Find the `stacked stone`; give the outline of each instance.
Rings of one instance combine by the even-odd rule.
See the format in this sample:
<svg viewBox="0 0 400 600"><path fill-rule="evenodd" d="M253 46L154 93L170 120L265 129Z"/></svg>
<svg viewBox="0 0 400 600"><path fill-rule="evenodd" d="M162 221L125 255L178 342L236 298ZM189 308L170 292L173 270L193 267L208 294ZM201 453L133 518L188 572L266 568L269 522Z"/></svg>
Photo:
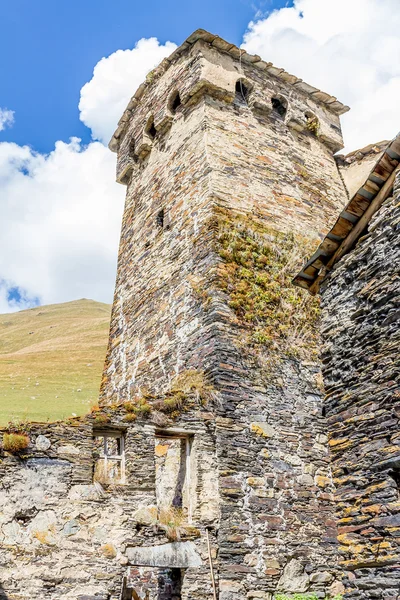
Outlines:
<svg viewBox="0 0 400 600"><path fill-rule="evenodd" d="M346 575L346 598L397 600L400 592L400 386L399 349L400 338L399 321L400 289L400 178L398 174L395 184L393 197L387 200L370 223L366 233L351 252L342 259L325 281L321 290L323 305L323 372L327 394L325 404L329 427L334 479L337 489L336 495L341 563Z"/></svg>
<svg viewBox="0 0 400 600"><path fill-rule="evenodd" d="M340 588L336 581L332 486L327 449L321 395L315 380L319 365L279 357L274 374L265 371L262 360L249 351L246 328L241 326L229 304L229 297L218 285L220 258L216 250L218 234L218 213L223 210L228 224L238 215L254 215L260 222L280 232L294 231L317 244L319 232L324 232L347 198L333 155L342 145L338 114L316 94L307 94L296 78L278 78L255 59L241 60L241 50L227 52L215 43L215 36L198 37L174 55L167 68L155 71L133 102L118 130L117 177L127 188L109 345L100 400L105 405L134 399L148 392L157 397L167 392L177 374L188 368L204 372L215 389L217 400L206 409L215 423L215 446L219 488L215 494L219 512L212 525L219 546L216 576L220 600L255 598L270 599L277 590L288 592L314 591L322 598ZM239 78L248 92L247 100L235 98L235 87ZM319 135L307 129L309 111L319 120ZM172 114L169 101L179 91L181 106ZM279 97L286 106L286 115L273 109ZM181 598L193 597L184 582ZM148 125L153 122L157 134L150 139Z"/></svg>
<svg viewBox="0 0 400 600"><path fill-rule="evenodd" d="M0 450L0 554L1 576L0 598L11 600L30 600L34 597L51 600L70 598L74 600L120 600L123 579L127 579L130 589L157 595L159 576L166 581L164 588L169 590L171 577L166 570L128 567L137 564L137 549L162 546L169 549L169 541L164 530L157 525L157 507L155 473L155 426L150 418L141 418L129 425L124 419L127 413L123 407L104 408L101 414L107 422L100 425L97 411L88 417L71 419L69 423L31 424L27 434L30 440L28 448L16 455ZM186 569L184 582L191 598L199 600L212 594L205 529L216 520L216 490L213 483L215 452L213 441L213 424L196 410L183 415L175 424L195 433L196 439L193 448L196 467L193 514L196 527L182 527L180 534L183 543L196 550L202 562L194 569ZM93 433L118 428L125 436L126 480L120 485L93 483L94 462ZM212 555L216 559L216 538L211 530L210 535Z"/></svg>

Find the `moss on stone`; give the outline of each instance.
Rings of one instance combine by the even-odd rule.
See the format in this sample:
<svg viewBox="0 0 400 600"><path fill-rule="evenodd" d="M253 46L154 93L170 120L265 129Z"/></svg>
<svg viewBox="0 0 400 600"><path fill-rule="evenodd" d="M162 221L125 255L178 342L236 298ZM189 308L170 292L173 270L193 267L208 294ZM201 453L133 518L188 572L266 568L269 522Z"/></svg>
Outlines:
<svg viewBox="0 0 400 600"><path fill-rule="evenodd" d="M222 213L218 220L217 251L222 260L219 271L219 287L229 295L228 303L234 312L240 324L248 331L247 344L253 347L260 346L292 358L312 359L316 357L318 338L319 299L309 296L292 284L292 277L310 252L312 244L308 238L290 233L282 233L266 226L250 216L238 215L228 217Z"/></svg>

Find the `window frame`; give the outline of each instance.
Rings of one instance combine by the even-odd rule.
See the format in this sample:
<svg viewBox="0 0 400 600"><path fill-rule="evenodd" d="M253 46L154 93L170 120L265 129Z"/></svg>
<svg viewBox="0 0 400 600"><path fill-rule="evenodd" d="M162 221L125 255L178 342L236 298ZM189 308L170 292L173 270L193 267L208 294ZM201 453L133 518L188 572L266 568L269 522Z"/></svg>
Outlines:
<svg viewBox="0 0 400 600"><path fill-rule="evenodd" d="M120 430L95 430L93 433L93 439L98 438L103 438L102 449L103 454L99 456L95 463L101 459L104 463L104 469L107 474L108 471L108 461L110 460L119 463L121 476L116 481L98 482L107 485L123 485L126 481L125 458L125 432ZM108 454L108 439L116 439L119 447L119 454ZM94 465L94 474L95 472L95 464Z"/></svg>

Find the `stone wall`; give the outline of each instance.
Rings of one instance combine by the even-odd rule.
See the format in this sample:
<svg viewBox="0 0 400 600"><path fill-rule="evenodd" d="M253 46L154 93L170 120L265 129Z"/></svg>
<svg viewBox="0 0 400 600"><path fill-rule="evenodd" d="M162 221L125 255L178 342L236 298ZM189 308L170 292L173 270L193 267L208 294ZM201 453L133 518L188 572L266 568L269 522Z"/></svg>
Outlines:
<svg viewBox="0 0 400 600"><path fill-rule="evenodd" d="M400 416L399 403L400 391L399 348L400 335L398 325L400 294L399 280L400 250L399 234L400 212L400 180L398 175L395 185L394 196L386 201L370 223L366 232L354 249L338 263L321 288L323 315L323 372L327 395L325 405L329 429L334 481L337 489L336 495L341 563L345 576L346 598L397 600L400 596Z"/></svg>
<svg viewBox="0 0 400 600"><path fill-rule="evenodd" d="M236 217L244 217L249 237L267 242L266 227L278 234L291 232L307 244L316 245L347 198L332 152L342 146L338 115L320 102L254 65L242 62L200 40L171 62L165 72L152 74L121 140L118 155L118 181L128 184L109 344L101 392L102 406L126 402L140 403L143 397L156 400L169 392L179 374L191 369L203 374L216 392L207 407L207 418L215 423L216 466L219 484L218 502L219 514L213 523L218 545L217 573L220 599L259 598L270 599L275 591L297 592L315 591L322 597L341 588L336 578L332 486L318 378L315 338L308 340L309 357L294 358L287 335L281 347L278 340L272 367L269 345L250 343L252 325L237 317L228 291L221 284L224 261L217 249L222 227L233 229ZM239 78L248 90L245 100L234 93ZM172 114L169 99L179 91L181 105ZM286 269L294 275L299 257L295 253ZM285 114L274 109L276 98L287 104ZM313 130L306 115L311 112L320 122ZM266 291L272 267L264 270ZM296 296L300 306L309 301ZM279 254L278 244L271 252Z"/></svg>
<svg viewBox="0 0 400 600"><path fill-rule="evenodd" d="M196 528L184 518L175 529L160 516L155 499L163 494L162 486L156 489L156 426L150 421L139 416L135 423L127 424L125 409L116 408L81 419L72 419L70 424L32 424L27 434L30 440L28 448L17 454L1 451L0 468L0 551L1 579L0 598L11 600L52 599L70 598L76 600L119 600L125 578L131 594L134 589L140 599L157 600L161 591L177 588L176 571L183 567L182 598L212 598L205 530L218 517L216 501L217 494L212 469L215 459L213 425L198 425L199 415L194 411L181 419L180 427L192 432L192 460L196 468L196 478L192 478L192 512ZM95 460L93 435L111 431L122 433L125 441L125 481L110 484L93 483ZM163 555L173 566L174 555L171 534L182 548L177 567L172 574L160 566L146 567L149 553L163 547ZM216 558L216 540L212 529L210 534L212 553Z"/></svg>

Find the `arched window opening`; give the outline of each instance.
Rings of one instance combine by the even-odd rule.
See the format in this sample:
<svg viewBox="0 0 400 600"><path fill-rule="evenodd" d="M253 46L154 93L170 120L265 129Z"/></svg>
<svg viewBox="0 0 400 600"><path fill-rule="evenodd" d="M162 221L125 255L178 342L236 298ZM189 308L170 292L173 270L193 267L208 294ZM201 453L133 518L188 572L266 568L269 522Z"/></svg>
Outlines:
<svg viewBox="0 0 400 600"><path fill-rule="evenodd" d="M307 112L305 113L306 121L306 126L307 130L308 130L316 136L318 136L319 132L319 128L320 126L318 118L311 112Z"/></svg>
<svg viewBox="0 0 400 600"><path fill-rule="evenodd" d="M172 95L170 99L169 106L170 111L174 114L181 104L181 100L180 96L179 91L175 91Z"/></svg>
<svg viewBox="0 0 400 600"><path fill-rule="evenodd" d="M236 82L235 89L235 103L237 104L248 105L249 88L244 82L244 81L240 79Z"/></svg>
<svg viewBox="0 0 400 600"><path fill-rule="evenodd" d="M157 131L154 124L154 118L152 117L150 117L146 126L145 132L153 141L156 136L157 132Z"/></svg>
<svg viewBox="0 0 400 600"><path fill-rule="evenodd" d="M284 118L287 112L287 102L284 98L280 97L272 97L271 100L273 111L280 115L283 119Z"/></svg>

